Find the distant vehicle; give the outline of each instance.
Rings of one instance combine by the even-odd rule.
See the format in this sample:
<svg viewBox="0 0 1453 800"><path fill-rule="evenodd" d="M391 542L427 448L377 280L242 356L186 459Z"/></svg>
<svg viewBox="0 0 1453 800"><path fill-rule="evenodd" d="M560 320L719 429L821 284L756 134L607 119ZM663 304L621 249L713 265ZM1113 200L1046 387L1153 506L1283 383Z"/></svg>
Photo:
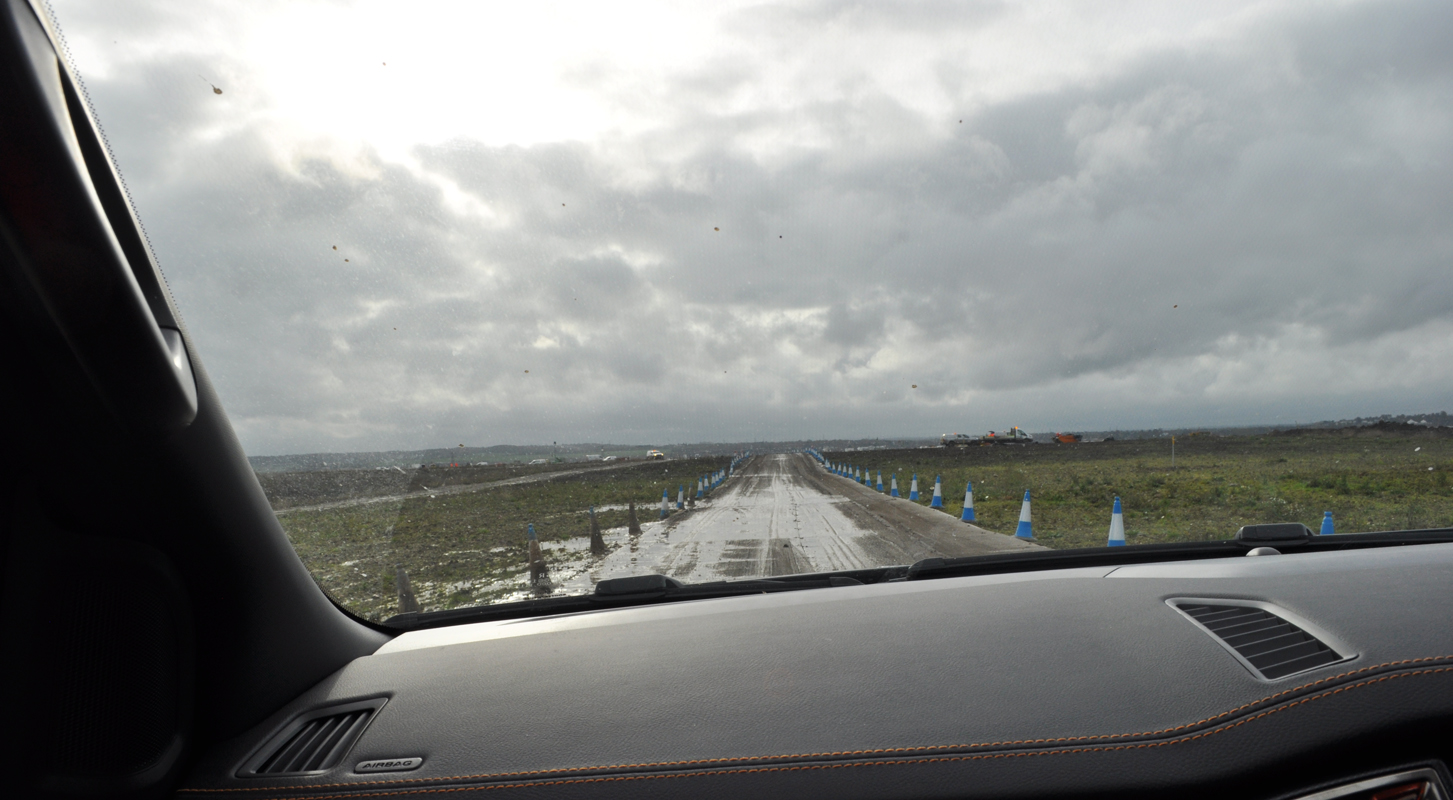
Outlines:
<svg viewBox="0 0 1453 800"><path fill-rule="evenodd" d="M1003 432L990 431L984 436L980 437L978 441L980 445L1025 444L1035 444L1034 438L1016 425Z"/></svg>
<svg viewBox="0 0 1453 800"><path fill-rule="evenodd" d="M541 465L549 463L548 459L540 458L530 460L529 465Z"/></svg>
<svg viewBox="0 0 1453 800"><path fill-rule="evenodd" d="M651 460L666 460L666 455L661 450L651 449L646 453L646 459Z"/></svg>
<svg viewBox="0 0 1453 800"><path fill-rule="evenodd" d="M611 455L613 456L606 456L601 459L601 461L606 462L613 462L618 460L617 456Z"/></svg>
<svg viewBox="0 0 1453 800"><path fill-rule="evenodd" d="M1061 443L1074 443L1081 442L1083 438L1081 434L1067 433L1056 433L1054 436L1054 441Z"/></svg>
<svg viewBox="0 0 1453 800"><path fill-rule="evenodd" d="M586 461L598 461L602 460L602 456L599 454L588 454L584 457Z"/></svg>
<svg viewBox="0 0 1453 800"><path fill-rule="evenodd" d="M974 445L979 443L978 438L968 434L954 433L946 433L941 436L941 446L948 447L956 447Z"/></svg>

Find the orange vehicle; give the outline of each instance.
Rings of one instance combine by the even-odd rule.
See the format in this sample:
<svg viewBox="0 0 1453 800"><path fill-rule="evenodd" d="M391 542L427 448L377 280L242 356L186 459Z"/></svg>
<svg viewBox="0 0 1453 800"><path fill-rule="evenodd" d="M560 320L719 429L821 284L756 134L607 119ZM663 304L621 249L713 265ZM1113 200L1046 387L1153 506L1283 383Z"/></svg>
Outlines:
<svg viewBox="0 0 1453 800"><path fill-rule="evenodd" d="M1054 436L1054 440L1059 443L1076 443L1082 441L1082 435L1071 433L1056 433Z"/></svg>

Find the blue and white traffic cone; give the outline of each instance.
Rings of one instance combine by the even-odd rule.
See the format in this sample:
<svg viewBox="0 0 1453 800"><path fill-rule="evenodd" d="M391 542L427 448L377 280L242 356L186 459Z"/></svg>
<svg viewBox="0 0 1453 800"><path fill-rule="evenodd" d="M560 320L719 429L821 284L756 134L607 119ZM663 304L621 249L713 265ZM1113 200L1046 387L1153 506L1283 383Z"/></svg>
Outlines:
<svg viewBox="0 0 1453 800"><path fill-rule="evenodd" d="M1033 536L1031 518L1031 503L1029 490L1026 490L1023 501L1015 536L1020 539L1033 540Z"/></svg>
<svg viewBox="0 0 1453 800"><path fill-rule="evenodd" d="M941 485L941 476L936 476L933 493L930 505L931 508L943 508L943 501Z"/></svg>
<svg viewBox="0 0 1453 800"><path fill-rule="evenodd" d="M961 521L968 522L972 522L976 521L973 499L972 481L969 481L966 486Z"/></svg>
<svg viewBox="0 0 1453 800"><path fill-rule="evenodd" d="M914 473L911 482L909 498L912 501L917 501L919 498L918 483L916 473Z"/></svg>
<svg viewBox="0 0 1453 800"><path fill-rule="evenodd" d="M1121 500L1117 495L1114 499L1107 546L1126 546L1123 514Z"/></svg>
<svg viewBox="0 0 1453 800"><path fill-rule="evenodd" d="M698 479L696 483L696 499L702 499L704 491L703 482L701 479Z"/></svg>
<svg viewBox="0 0 1453 800"><path fill-rule="evenodd" d="M1319 533L1321 535L1334 535L1334 523L1333 512L1325 510Z"/></svg>
<svg viewBox="0 0 1453 800"><path fill-rule="evenodd" d="M678 490L678 495L676 503L676 508L679 510L684 510L685 506L684 499L685 501L684 492L684 485L679 485Z"/></svg>
<svg viewBox="0 0 1453 800"><path fill-rule="evenodd" d="M877 492L882 493L884 490L884 485L882 480L881 469L877 473L877 477L876 488Z"/></svg>
<svg viewBox="0 0 1453 800"><path fill-rule="evenodd" d="M891 497L900 497L900 494L895 473L891 477Z"/></svg>
<svg viewBox="0 0 1453 800"><path fill-rule="evenodd" d="M663 494L661 499L660 514L660 518L664 519L668 516L669 510L669 499L668 490L663 489Z"/></svg>

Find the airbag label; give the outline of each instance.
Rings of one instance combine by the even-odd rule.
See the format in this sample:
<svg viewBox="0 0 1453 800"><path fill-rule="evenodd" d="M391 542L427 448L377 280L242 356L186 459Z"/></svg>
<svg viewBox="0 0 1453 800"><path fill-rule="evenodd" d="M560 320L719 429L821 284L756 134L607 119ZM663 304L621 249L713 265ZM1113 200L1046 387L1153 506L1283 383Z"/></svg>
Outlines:
<svg viewBox="0 0 1453 800"><path fill-rule="evenodd" d="M421 757L402 758L373 760L358 763L354 768L354 773L373 773L416 770L425 760Z"/></svg>

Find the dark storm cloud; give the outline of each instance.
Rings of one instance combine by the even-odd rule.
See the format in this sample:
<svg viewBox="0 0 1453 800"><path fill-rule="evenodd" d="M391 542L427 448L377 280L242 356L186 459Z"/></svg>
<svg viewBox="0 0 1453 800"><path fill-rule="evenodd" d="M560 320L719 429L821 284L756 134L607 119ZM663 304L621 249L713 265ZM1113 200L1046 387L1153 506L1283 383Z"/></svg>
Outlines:
<svg viewBox="0 0 1453 800"><path fill-rule="evenodd" d="M1147 54L1107 75L979 108L953 120L930 119L866 83L832 99L744 110L709 109L711 94L769 81L754 64L682 77L672 91L683 100L668 123L638 134L525 146L491 146L467 139L415 148L415 165L313 154L282 161L257 129L219 126L221 110L181 98L179 87L204 65L189 57L158 57L90 86L172 287L248 449L254 453L536 440L670 441L922 433L1017 423L1046 427L1227 423L1441 407L1453 388L1453 236L1453 60L1437 32L1453 29L1453 5L1403 2L1332 8L1265 18L1231 41ZM825 3L793 9L762 8L732 19L737 31L779 24L888 25L875 4ZM806 131L829 146L751 147ZM1003 12L987 3L954 24L980 26ZM948 60L934 68L948 87L963 82ZM933 10L906 27L931 34Z"/></svg>

